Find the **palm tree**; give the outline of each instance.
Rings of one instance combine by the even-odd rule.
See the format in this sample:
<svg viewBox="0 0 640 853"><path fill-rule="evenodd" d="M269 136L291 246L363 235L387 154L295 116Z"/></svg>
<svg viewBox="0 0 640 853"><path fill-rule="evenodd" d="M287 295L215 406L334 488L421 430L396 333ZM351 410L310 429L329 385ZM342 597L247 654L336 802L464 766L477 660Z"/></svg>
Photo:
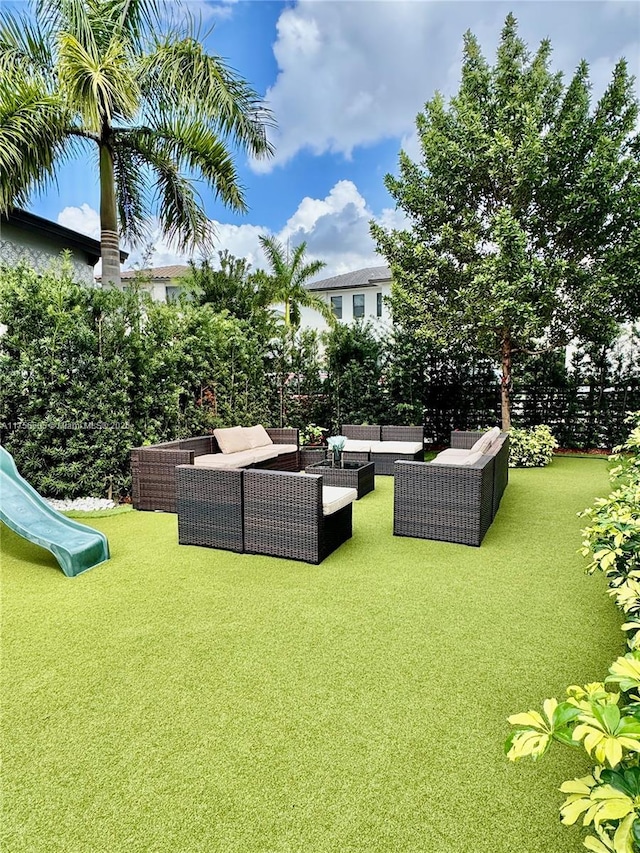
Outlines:
<svg viewBox="0 0 640 853"><path fill-rule="evenodd" d="M145 235L145 220L156 210L164 235L181 248L211 245L211 228L200 199L187 176L192 175L208 184L225 204L238 211L247 210L231 152L232 145L258 158L274 153L265 135L272 117L254 90L217 56L206 53L192 24L161 32L161 14L166 8L164 0L33 0L35 20L5 15L0 18L0 211L25 204L32 190L53 180L57 166L80 148L91 147L99 154L102 281L120 284L119 235L134 241Z"/></svg>
<svg viewBox="0 0 640 853"><path fill-rule="evenodd" d="M274 238L260 236L260 242L265 253L271 269L264 291L265 304L284 304L284 317L285 329L294 332L300 325L300 307L307 307L320 313L330 326L335 326L336 318L329 306L316 294L306 288L305 283L323 268L327 264L318 260L305 263L306 242L303 242L293 249L290 257L287 249Z"/></svg>

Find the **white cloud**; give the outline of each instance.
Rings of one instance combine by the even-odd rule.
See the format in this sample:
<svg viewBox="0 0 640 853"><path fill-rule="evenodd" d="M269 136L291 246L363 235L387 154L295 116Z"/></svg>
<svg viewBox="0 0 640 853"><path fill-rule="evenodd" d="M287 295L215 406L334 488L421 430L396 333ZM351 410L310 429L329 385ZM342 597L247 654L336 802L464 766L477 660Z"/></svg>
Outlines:
<svg viewBox="0 0 640 853"><path fill-rule="evenodd" d="M279 126L271 135L276 148L275 158L251 162L254 171L265 172L288 161L304 148L316 154L339 153L349 159L355 146L366 146L387 138L411 139L416 115L437 89L450 96L458 88L463 34L469 28L478 38L485 57L493 64L500 34L509 6L494 2L408 2L404 0L381 2L324 2L302 0L282 11L277 24L277 37L273 49L280 73L266 94ZM640 51L637 3L594 0L590 2L520 2L512 6L518 19L520 34L533 53L543 38L550 37L553 49L552 66L570 77L582 57L593 65L594 94L602 90L617 58L625 54L631 63ZM630 25L630 6L636 7L635 28Z"/></svg>
<svg viewBox="0 0 640 853"><path fill-rule="evenodd" d="M385 261L376 251L369 230L369 221L374 219L387 228L402 228L405 223L403 213L387 208L376 218L353 182L340 180L323 200L305 197L280 232L273 234L266 227L252 224L235 225L213 221L216 234L214 259L217 259L217 250L227 249L233 256L247 258L254 269L266 268L267 264L259 240L260 235L274 236L285 245L288 241L294 246L306 241L308 260L323 260L327 264L318 277L322 278L370 266L382 265ZM197 261L201 256L181 253L162 237L157 222L151 222L149 227L151 252L141 246L131 250L125 267L129 269L150 266L154 267L186 263L192 256ZM85 204L80 208L66 208L58 217L59 223L94 237L96 227L99 235L99 217L97 212Z"/></svg>
<svg viewBox="0 0 640 853"><path fill-rule="evenodd" d="M99 241L101 232L99 213L92 209L88 204L84 203L79 207L65 207L60 213L57 218L58 224L85 235Z"/></svg>

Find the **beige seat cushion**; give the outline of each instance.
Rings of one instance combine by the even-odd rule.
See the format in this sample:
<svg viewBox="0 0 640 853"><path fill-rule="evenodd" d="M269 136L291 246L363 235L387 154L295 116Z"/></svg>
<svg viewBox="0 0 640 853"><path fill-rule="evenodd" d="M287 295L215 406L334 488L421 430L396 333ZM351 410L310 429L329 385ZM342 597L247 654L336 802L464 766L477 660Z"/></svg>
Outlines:
<svg viewBox="0 0 640 853"><path fill-rule="evenodd" d="M273 444L272 439L262 425L257 425L249 428L242 428L248 443L250 449L261 447L264 447Z"/></svg>
<svg viewBox="0 0 640 853"><path fill-rule="evenodd" d="M254 448L251 452L253 454L255 462L261 462L269 459L276 458L279 454L279 452L276 445L272 444L271 445Z"/></svg>
<svg viewBox="0 0 640 853"><path fill-rule="evenodd" d="M439 461L445 463L450 459L464 459L472 452L471 449L453 448L449 448L438 453L433 461Z"/></svg>
<svg viewBox="0 0 640 853"><path fill-rule="evenodd" d="M221 453L200 455L194 458L194 465L200 467L206 467L218 469L232 469L244 467L254 464L256 460L255 451L242 451L237 453L227 454Z"/></svg>
<svg viewBox="0 0 640 853"><path fill-rule="evenodd" d="M464 454L459 457L450 456L445 459L440 459L440 455L429 464L435 465L462 466L469 466L474 464L484 455L482 451L465 451Z"/></svg>
<svg viewBox="0 0 640 853"><path fill-rule="evenodd" d="M322 491L323 515L327 516L332 514L343 508L353 502L357 499L357 490L352 488L347 488L331 486L323 486Z"/></svg>
<svg viewBox="0 0 640 853"><path fill-rule="evenodd" d="M343 449L347 452L364 452L369 453L372 442L369 440L363 440L347 439L347 440Z"/></svg>
<svg viewBox="0 0 640 853"><path fill-rule="evenodd" d="M250 448L249 440L243 427L233 427L231 428L219 428L214 430L214 435L223 454L234 453L251 449Z"/></svg>
<svg viewBox="0 0 640 853"><path fill-rule="evenodd" d="M386 441L381 442L371 441L371 453L385 453L414 454L419 452L424 448L421 442Z"/></svg>
<svg viewBox="0 0 640 853"><path fill-rule="evenodd" d="M276 451L278 456L287 453L292 453L298 450L298 446L294 444L280 444L274 443L271 448Z"/></svg>

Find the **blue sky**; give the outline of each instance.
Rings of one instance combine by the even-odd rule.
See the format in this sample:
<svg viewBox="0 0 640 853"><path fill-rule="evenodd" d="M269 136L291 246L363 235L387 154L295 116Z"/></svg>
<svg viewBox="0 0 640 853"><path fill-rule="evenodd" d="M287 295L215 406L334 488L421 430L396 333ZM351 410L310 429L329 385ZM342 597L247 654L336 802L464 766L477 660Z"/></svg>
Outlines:
<svg viewBox="0 0 640 853"><path fill-rule="evenodd" d="M242 157L237 161L250 212L244 216L234 215L203 192L207 214L216 225L219 246L262 267L258 236L265 233L296 242L306 239L310 256L327 262L323 276L381 263L369 235L368 221L373 218L390 225L403 223L382 183L385 173L395 171L401 146L416 158L415 115L437 89L450 96L458 89L463 32L470 28L478 38L485 55L492 63L505 16L512 10L519 22L520 34L534 51L543 37L552 39L552 67L570 76L582 57L590 63L594 99L602 93L617 59L625 55L634 74L640 73L640 4L634 0L596 0L565 2L538 0L511 3L456 0L294 0L286 3L263 0L189 0L184 4L202 20L205 31L214 26L206 41L208 49L223 56L268 102L279 126L272 136L277 153L271 162L249 163ZM66 166L60 173L58 187L32 199L33 212L98 237L97 171L84 160ZM155 266L187 260L158 238L152 261ZM129 246L133 263L139 260L140 252ZM4 7L26 8L26 4L4 2Z"/></svg>

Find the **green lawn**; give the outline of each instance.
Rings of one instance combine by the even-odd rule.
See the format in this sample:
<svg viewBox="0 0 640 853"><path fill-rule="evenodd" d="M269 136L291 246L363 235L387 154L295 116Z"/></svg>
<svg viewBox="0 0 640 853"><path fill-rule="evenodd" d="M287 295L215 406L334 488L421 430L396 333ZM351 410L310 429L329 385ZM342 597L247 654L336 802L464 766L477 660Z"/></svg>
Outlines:
<svg viewBox="0 0 640 853"><path fill-rule="evenodd" d="M3 740L4 744L3 851L10 853L170 853L397 853L568 853L581 850L580 832L559 826L560 783L589 766L582 752L558 748L538 764L509 765L503 754L507 715L534 707L572 683L601 679L623 646L620 619L600 577L585 577L576 512L609 490L604 460L561 458L546 469L513 471L500 511L481 548L392 537L392 478L378 477L375 491L354 506L354 538L319 566L178 545L175 515L134 512L90 521L110 538L112 560L74 579L65 578L51 555L2 528Z"/></svg>

